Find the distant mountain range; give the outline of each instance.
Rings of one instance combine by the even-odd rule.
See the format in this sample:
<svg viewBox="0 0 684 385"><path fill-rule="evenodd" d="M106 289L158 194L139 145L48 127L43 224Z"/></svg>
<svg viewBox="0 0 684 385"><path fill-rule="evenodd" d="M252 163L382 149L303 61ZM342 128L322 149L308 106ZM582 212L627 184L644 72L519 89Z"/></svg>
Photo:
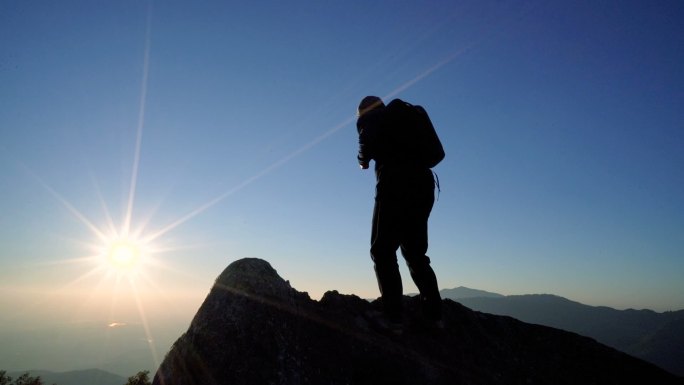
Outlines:
<svg viewBox="0 0 684 385"><path fill-rule="evenodd" d="M127 378L101 370L95 369L82 370L63 372L56 372L41 370L33 370L8 373L8 375L15 379L22 375L23 373L28 372L31 376L35 377L39 376L44 384L49 385L53 384L60 385L123 385L127 382Z"/></svg>
<svg viewBox="0 0 684 385"><path fill-rule="evenodd" d="M509 316L525 322L553 327L593 338L599 342L655 364L679 376L684 376L684 310L660 313L650 310L618 310L607 307L598 307L586 305L557 296L545 294L537 295L515 295L509 296L461 287L441 291L442 297L454 300L474 310L486 313Z"/></svg>
<svg viewBox="0 0 684 385"><path fill-rule="evenodd" d="M442 298L456 299L473 298L501 298L505 296L495 293L485 291L481 290L473 289L461 286L456 288L450 289L444 289L440 291Z"/></svg>

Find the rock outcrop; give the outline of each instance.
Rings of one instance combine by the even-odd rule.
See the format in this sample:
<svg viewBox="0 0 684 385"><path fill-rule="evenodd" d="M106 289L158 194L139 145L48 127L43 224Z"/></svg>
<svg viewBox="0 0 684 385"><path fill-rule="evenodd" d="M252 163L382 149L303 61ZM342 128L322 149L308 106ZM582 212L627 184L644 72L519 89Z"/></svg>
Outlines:
<svg viewBox="0 0 684 385"><path fill-rule="evenodd" d="M535 384L683 384L682 379L649 364L579 335L543 326L526 324L509 317L497 316L476 312L450 300L443 302L445 329L432 328L420 319L418 298L405 297L406 327L402 335L383 328L379 301L369 302L353 295L342 295L334 291L326 293L320 301L313 301L307 294L296 291L264 260L244 259L232 263L218 278L188 329L171 348L154 378L154 385L273 384Z"/></svg>

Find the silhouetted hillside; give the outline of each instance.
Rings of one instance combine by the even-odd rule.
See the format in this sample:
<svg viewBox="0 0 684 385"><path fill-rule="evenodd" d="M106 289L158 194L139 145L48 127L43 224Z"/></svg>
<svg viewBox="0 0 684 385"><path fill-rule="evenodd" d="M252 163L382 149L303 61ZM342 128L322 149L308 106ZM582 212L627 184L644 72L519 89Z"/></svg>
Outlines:
<svg viewBox="0 0 684 385"><path fill-rule="evenodd" d="M449 295L449 291L442 291L443 296L457 301L475 310L493 314L510 316L525 322L554 327L573 332L593 338L600 342L656 364L676 374L684 376L684 326L684 311L659 313L649 310L618 310L607 307L596 307L585 305L552 295L525 295L493 297L465 297L459 298Z"/></svg>
<svg viewBox="0 0 684 385"><path fill-rule="evenodd" d="M485 297L491 297L496 298L503 297L503 295L489 292L481 290L473 289L461 286L456 288L450 289L444 289L440 291L443 298L448 298L452 299L457 298L462 298Z"/></svg>
<svg viewBox="0 0 684 385"><path fill-rule="evenodd" d="M405 332L400 336L382 327L379 302L369 302L355 296L329 292L319 301L311 300L307 294L296 291L266 262L258 259L244 259L232 263L218 278L187 331L175 343L161 365L154 379L154 385L249 384L500 384L683 384L682 380L650 364L576 334L543 326L526 324L515 319L476 312L450 300L443 301L445 329L430 328L419 316L420 299L405 297L407 319Z"/></svg>
<svg viewBox="0 0 684 385"><path fill-rule="evenodd" d="M30 375L34 377L39 376L45 385L49 385L53 384L60 385L124 385L128 379L105 371L95 369L84 370L63 372L55 372L40 370L32 370L28 371ZM23 372L8 373L12 378L18 378Z"/></svg>
<svg viewBox="0 0 684 385"><path fill-rule="evenodd" d="M678 375L684 376L684 318L669 322L660 328L655 332L647 336L637 344L632 347L632 353L636 356L657 364L662 367L669 370Z"/></svg>

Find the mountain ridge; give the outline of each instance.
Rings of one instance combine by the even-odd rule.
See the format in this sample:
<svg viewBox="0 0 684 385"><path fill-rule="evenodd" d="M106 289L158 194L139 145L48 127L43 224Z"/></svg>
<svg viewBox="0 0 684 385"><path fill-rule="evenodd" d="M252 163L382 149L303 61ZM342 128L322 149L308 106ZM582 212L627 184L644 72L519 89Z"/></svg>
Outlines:
<svg viewBox="0 0 684 385"><path fill-rule="evenodd" d="M620 310L604 306L595 306L587 305L552 294L536 294L478 297L456 297L453 290L441 290L443 297L454 300L472 309L492 314L510 316L525 322L548 326L584 335L636 357L644 359L680 376L684 375L684 310L663 312L659 313L649 309L632 309Z"/></svg>
<svg viewBox="0 0 684 385"><path fill-rule="evenodd" d="M405 313L404 332L399 335L385 326L379 301L370 302L353 295L343 295L330 290L318 302L291 287L266 261L251 258L234 261L220 274L187 330L179 337L165 357L154 378L154 385L242 384L412 384L416 383L445 384L597 384L602 383L639 384L643 383L684 384L683 380L651 364L576 334L544 326L527 324L512 318L473 311L451 300L443 300L444 329L435 328L420 317L420 298L404 296Z"/></svg>
<svg viewBox="0 0 684 385"><path fill-rule="evenodd" d="M23 374L28 372L30 376L35 377L39 376L44 384L69 385L124 385L127 379L119 375L98 369L86 369L82 370L76 370L59 372L44 370L37 370L15 371L7 374L13 378L17 378Z"/></svg>

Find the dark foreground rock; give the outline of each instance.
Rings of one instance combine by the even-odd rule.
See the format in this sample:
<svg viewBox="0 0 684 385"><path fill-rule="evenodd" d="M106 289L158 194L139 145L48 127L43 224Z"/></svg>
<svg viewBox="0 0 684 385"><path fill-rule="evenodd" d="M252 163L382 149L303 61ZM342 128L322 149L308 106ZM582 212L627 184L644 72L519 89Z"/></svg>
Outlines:
<svg viewBox="0 0 684 385"><path fill-rule="evenodd" d="M370 303L357 297L328 291L320 301L311 300L307 294L296 291L264 260L244 259L232 263L219 277L186 332L175 343L154 377L154 385L271 384L539 384L684 384L683 380L652 365L600 344L589 338L547 327L522 323L512 318L475 312L453 301L444 300L445 329L434 329L420 319L418 298L405 298L407 321L403 334L398 335L382 327L378 301Z"/></svg>

